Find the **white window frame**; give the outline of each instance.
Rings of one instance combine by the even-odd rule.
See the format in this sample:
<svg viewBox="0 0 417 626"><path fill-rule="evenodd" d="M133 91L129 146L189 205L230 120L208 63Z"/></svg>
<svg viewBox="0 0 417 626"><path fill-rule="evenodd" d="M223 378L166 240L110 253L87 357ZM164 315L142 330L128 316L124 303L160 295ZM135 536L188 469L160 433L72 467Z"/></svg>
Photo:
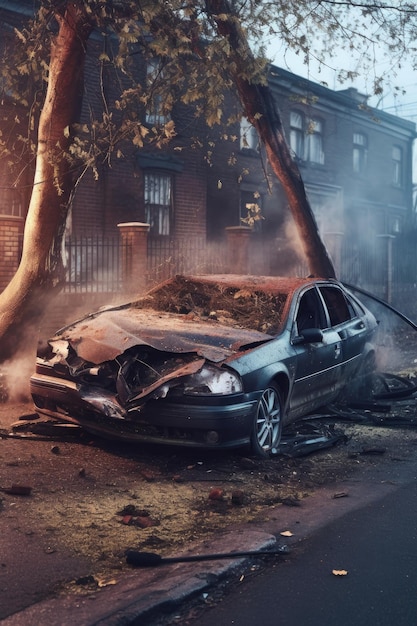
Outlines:
<svg viewBox="0 0 417 626"><path fill-rule="evenodd" d="M354 173L359 174L363 173L366 170L368 157L368 139L366 135L360 132L355 132L353 135L353 140L352 165Z"/></svg>
<svg viewBox="0 0 417 626"><path fill-rule="evenodd" d="M392 148L392 184L398 187L401 187L403 183L403 151L401 147L395 144Z"/></svg>
<svg viewBox="0 0 417 626"><path fill-rule="evenodd" d="M307 135L307 146L308 162L324 165L323 137L323 124L321 120L311 118L309 121L309 125Z"/></svg>
<svg viewBox="0 0 417 626"><path fill-rule="evenodd" d="M7 187L2 190L1 194L0 205L0 215L10 217L24 217L24 207L22 199L22 194L14 188L7 188Z"/></svg>
<svg viewBox="0 0 417 626"><path fill-rule="evenodd" d="M292 151L295 156L302 160L306 159L305 158L305 130L304 115L298 111L294 110L290 112L290 146Z"/></svg>
<svg viewBox="0 0 417 626"><path fill-rule="evenodd" d="M150 226L150 236L170 236L172 227L171 225L172 215L172 198L173 178L171 174L165 172L151 171L144 172L144 196L145 220Z"/></svg>

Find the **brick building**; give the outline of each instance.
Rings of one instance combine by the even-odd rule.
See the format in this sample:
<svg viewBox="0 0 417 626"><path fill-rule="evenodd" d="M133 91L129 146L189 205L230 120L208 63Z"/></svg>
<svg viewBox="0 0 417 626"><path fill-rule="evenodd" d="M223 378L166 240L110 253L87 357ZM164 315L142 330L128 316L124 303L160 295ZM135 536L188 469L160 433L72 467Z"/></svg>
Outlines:
<svg viewBox="0 0 417 626"><path fill-rule="evenodd" d="M178 104L172 114L177 133L171 144L163 149L124 147L122 158L112 158L111 167L101 166L98 181L89 172L78 185L68 225L68 235L101 238L118 234L118 224L135 222L150 223L149 240L162 242L191 241L222 243L227 228L239 226L247 215L247 205L256 204L262 209L262 219L253 225L253 238L259 252L258 270L286 274L301 259L290 243L294 233L286 201L279 183L271 172L253 130L245 121L226 129L209 129L195 117L193 108ZM320 230L330 248L340 251L342 243L356 246L363 241L368 249L378 242L378 236L397 236L408 229L412 221L412 146L415 135L415 124L368 107L364 96L353 89L334 91L276 67L270 67L269 83L281 112L288 140L299 165ZM0 171L0 289L7 283L17 264L21 236L30 193L30 167L17 186L9 186L10 178L4 166ZM114 79L110 64L99 74L97 60L104 44L101 36L93 35L90 40L86 71L86 87L83 102L83 119L87 120L91 109L99 117L103 88L111 100ZM6 32L11 31L17 14L24 17L30 14L31 3L2 0L0 18ZM150 125L158 123L158 112L143 109L141 114ZM146 70L138 56L138 69L146 80ZM238 109L239 103L230 101L231 110ZM202 140L196 148L195 136Z"/></svg>
<svg viewBox="0 0 417 626"><path fill-rule="evenodd" d="M299 167L321 233L324 238L338 234L346 244L364 243L368 245L381 235L397 236L414 226L413 208L412 153L416 129L414 123L369 107L365 96L354 89L334 91L272 65L269 76L269 83L279 108L288 140ZM263 170L268 174L268 166L260 153L256 138L245 125L246 140L238 153L234 172L227 175L227 184L218 189L215 181L225 169L228 151L221 155L209 173L207 213L210 219L216 217L207 230L213 236L220 236L223 227L239 220L244 214L245 203L252 201L255 193L265 219L259 223L265 240L285 236L291 223L279 183L272 176L267 187Z"/></svg>

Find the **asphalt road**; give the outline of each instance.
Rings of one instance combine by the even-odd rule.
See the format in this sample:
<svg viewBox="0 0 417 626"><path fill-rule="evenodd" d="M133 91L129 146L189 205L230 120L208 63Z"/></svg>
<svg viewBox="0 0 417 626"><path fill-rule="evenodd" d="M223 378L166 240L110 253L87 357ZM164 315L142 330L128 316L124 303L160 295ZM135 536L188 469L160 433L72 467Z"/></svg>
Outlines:
<svg viewBox="0 0 417 626"><path fill-rule="evenodd" d="M374 501L360 509L352 511L322 529L303 543L288 559L244 581L230 590L221 603L202 614L194 621L201 626L212 626L216 624L239 626L252 626L257 623L266 626L337 626L412 626L417 623L417 481L415 477L412 482L399 488L382 499ZM345 570L347 575L333 575L333 570Z"/></svg>
<svg viewBox="0 0 417 626"><path fill-rule="evenodd" d="M51 626L112 626L162 623L172 611L180 610L182 622L173 617L172 624L192 624L187 607L197 597L207 597L210 602L217 601L225 580L239 580L243 571L243 582L212 612L207 612L207 605L197 623L254 624L297 626L345 624L373 626L415 624L416 620L369 619L368 605L379 609L382 599L400 615L400 607L409 607L407 584L412 585L415 556L414 521L416 511L417 435L414 428L392 429L352 426L353 436L346 445L302 459L284 459L242 468L228 455L218 458L221 483L238 475L252 501L262 495L256 518L243 522L231 505L215 511L207 497L207 481L197 481L209 471L210 481L218 477L215 463L194 455L141 450L132 455L124 446L96 445L90 441L61 441L1 438L0 453L1 486L16 483L33 485L33 495L26 499L4 494L0 512L0 619L6 626L31 626L36 623ZM291 555L270 560L269 573L256 576L251 573L251 561L243 563L237 559L174 564L156 568L134 569L125 566L124 548L129 545L161 552L161 543L144 543L148 535L170 539L168 555L216 553L263 550L275 544L275 537L291 545ZM160 526L143 531L139 527L121 524L116 513L130 501L154 511L157 504L161 503ZM183 542L171 540L185 533L183 526L176 527L183 512L187 520L195 510L200 527L207 517L211 532ZM292 484L295 493L306 490L310 483L311 489L299 504L284 505L276 498ZM105 584L74 588L70 581L90 573ZM29 408L3 406L5 426ZM348 570L348 576L335 578L331 572L333 568ZM174 504L174 516L165 515L171 499ZM353 607L366 618L351 618ZM185 482L171 481L180 470ZM280 533L291 529L293 537L282 537ZM409 404L403 411L417 411Z"/></svg>

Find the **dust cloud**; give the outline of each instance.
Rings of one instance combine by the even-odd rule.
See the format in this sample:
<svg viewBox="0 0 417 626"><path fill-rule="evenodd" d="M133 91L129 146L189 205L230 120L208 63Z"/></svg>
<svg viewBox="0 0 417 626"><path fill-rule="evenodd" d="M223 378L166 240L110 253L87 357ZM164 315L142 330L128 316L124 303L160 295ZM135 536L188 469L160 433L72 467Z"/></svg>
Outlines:
<svg viewBox="0 0 417 626"><path fill-rule="evenodd" d="M35 368L35 353L17 356L1 365L1 375L2 397L3 401L16 402L26 402L30 401L30 395L29 380Z"/></svg>

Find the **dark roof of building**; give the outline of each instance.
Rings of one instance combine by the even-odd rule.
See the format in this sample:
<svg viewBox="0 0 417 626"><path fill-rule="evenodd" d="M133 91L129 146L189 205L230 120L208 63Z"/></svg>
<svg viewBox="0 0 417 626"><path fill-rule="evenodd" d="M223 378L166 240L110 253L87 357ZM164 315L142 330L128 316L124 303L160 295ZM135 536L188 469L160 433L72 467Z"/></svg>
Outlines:
<svg viewBox="0 0 417 626"><path fill-rule="evenodd" d="M368 112L368 116L381 122L399 127L413 136L417 136L416 125L415 123L370 106L367 103L369 96L361 93L353 87L337 91L331 89L324 85L317 83L288 71L275 65L271 65L269 73L269 83L271 87L281 87L287 85L293 90L310 94L340 107L344 107L353 111L358 111L361 109Z"/></svg>

